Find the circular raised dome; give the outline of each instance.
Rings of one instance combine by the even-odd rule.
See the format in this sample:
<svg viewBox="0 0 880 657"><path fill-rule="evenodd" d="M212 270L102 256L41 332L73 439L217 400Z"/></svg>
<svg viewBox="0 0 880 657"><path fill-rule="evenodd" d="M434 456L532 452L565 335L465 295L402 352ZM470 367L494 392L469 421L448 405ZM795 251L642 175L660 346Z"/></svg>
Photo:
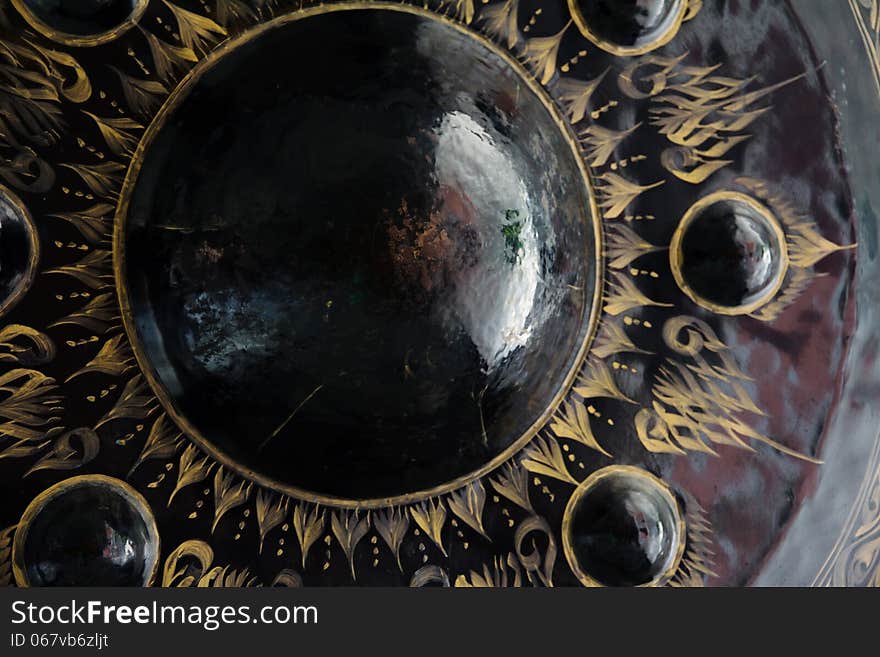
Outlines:
<svg viewBox="0 0 880 657"><path fill-rule="evenodd" d="M21 15L36 30L48 38L69 46L85 46L98 45L114 39L136 24L147 8L150 0L11 0Z"/></svg>
<svg viewBox="0 0 880 657"><path fill-rule="evenodd" d="M668 43L678 31L687 11L687 0L567 0L572 17L582 34L603 49L614 54L628 56L643 54Z"/></svg>
<svg viewBox="0 0 880 657"><path fill-rule="evenodd" d="M514 59L483 38L439 16L411 7L366 4L322 7L274 20L216 51L178 88L149 129L126 183L117 217L117 270L127 328L141 366L168 411L190 436L222 463L267 486L327 503L370 505L415 498L456 487L502 462L540 429L572 381L595 322L598 236L588 179L574 139L548 97Z"/></svg>
<svg viewBox="0 0 880 657"><path fill-rule="evenodd" d="M86 475L63 481L51 487L35 498L25 511L15 533L13 548L13 562L17 583L22 586L148 586L157 571L159 556L159 536L151 510L143 497L123 481L99 475Z"/></svg>
<svg viewBox="0 0 880 657"><path fill-rule="evenodd" d="M17 197L4 187L0 185L0 317L13 308L27 291L33 283L38 265L40 248L37 230L28 211Z"/></svg>
<svg viewBox="0 0 880 657"><path fill-rule="evenodd" d="M701 199L685 214L672 240L670 254L672 270L679 287L699 305L722 314L745 314L755 311L773 298L783 283L788 264L787 248L784 234L778 221L765 206L748 195L732 192L720 192Z"/></svg>
<svg viewBox="0 0 880 657"><path fill-rule="evenodd" d="M646 471L630 466L612 466L595 472L580 484L570 499L564 512L562 533L566 558L579 580L587 586L655 586L664 584L677 568L684 549L684 528L678 503L667 485Z"/></svg>

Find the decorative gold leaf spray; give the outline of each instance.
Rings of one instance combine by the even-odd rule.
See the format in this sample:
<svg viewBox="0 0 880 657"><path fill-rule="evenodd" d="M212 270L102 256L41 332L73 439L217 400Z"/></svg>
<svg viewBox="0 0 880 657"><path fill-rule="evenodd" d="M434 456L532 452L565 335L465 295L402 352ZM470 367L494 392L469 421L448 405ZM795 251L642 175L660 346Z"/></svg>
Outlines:
<svg viewBox="0 0 880 657"><path fill-rule="evenodd" d="M493 487L498 493L527 511L534 512L529 496L528 483L528 471L517 463L507 463L497 475L490 480Z"/></svg>
<svg viewBox="0 0 880 657"><path fill-rule="evenodd" d="M294 529L301 547L302 563L303 568L305 568L307 557L310 550L314 543L319 539L325 524L325 516L326 512L313 505L310 510L305 504L298 504L294 507L293 516L293 521Z"/></svg>
<svg viewBox="0 0 880 657"><path fill-rule="evenodd" d="M92 244L99 244L110 238L112 218L116 208L110 203L98 203L86 209L74 212L48 214L47 216L64 220L72 224L82 235L88 241Z"/></svg>
<svg viewBox="0 0 880 657"><path fill-rule="evenodd" d="M195 52L200 52L204 53L215 44L227 35L227 30L208 18L184 9L166 0L162 1L171 10L178 24L178 30L181 41L186 47Z"/></svg>
<svg viewBox="0 0 880 657"><path fill-rule="evenodd" d="M518 14L519 0L506 0L483 7L480 14L480 19L483 23L483 29L492 37L501 43L506 45L508 49L513 49L518 43L520 39L518 24Z"/></svg>
<svg viewBox="0 0 880 657"><path fill-rule="evenodd" d="M255 500L255 508L260 537L260 541L259 552L262 553L263 546L265 539L269 532L279 525L284 522L288 512L289 498L273 494L269 491L260 488L257 492Z"/></svg>
<svg viewBox="0 0 880 657"><path fill-rule="evenodd" d="M615 316L644 306L665 307L672 307L673 305L652 300L639 290L635 283L622 272L611 272L605 294L605 302L604 309L607 314Z"/></svg>
<svg viewBox="0 0 880 657"><path fill-rule="evenodd" d="M28 366L42 365L50 362L54 359L56 352L54 342L45 334L27 326L16 324L8 324L0 329L0 363Z"/></svg>
<svg viewBox="0 0 880 657"><path fill-rule="evenodd" d="M84 114L88 116L95 122L111 152L120 157L127 157L131 155L139 142L139 137L131 133L135 131L142 131L144 127L132 119L126 117L114 118L102 118L84 110Z"/></svg>
<svg viewBox="0 0 880 657"><path fill-rule="evenodd" d="M67 378L66 383L83 374L96 372L117 377L121 376L133 366L134 357L123 334L119 334L106 342L95 357L79 370Z"/></svg>
<svg viewBox="0 0 880 657"><path fill-rule="evenodd" d="M400 551L403 541L410 526L410 520L407 513L395 507L374 512L372 520L374 527L393 553L399 569L403 571L400 555Z"/></svg>
<svg viewBox="0 0 880 657"><path fill-rule="evenodd" d="M523 49L523 58L525 62L534 72L536 76L543 85L548 84L556 73L558 54L563 37L567 30L573 24L570 20L561 31L552 36L531 38L527 41Z"/></svg>
<svg viewBox="0 0 880 657"><path fill-rule="evenodd" d="M592 431L587 411L583 404L578 402L565 402L551 421L550 428L557 438L567 438L578 442L609 457L613 456L599 444Z"/></svg>
<svg viewBox="0 0 880 657"><path fill-rule="evenodd" d="M148 43L156 74L162 82L167 84L175 81L177 75L190 69L193 64L198 61L198 55L189 47L172 45L160 39L145 29L139 28Z"/></svg>
<svg viewBox="0 0 880 657"><path fill-rule="evenodd" d="M72 277L93 290L99 290L112 286L112 255L110 251L100 249L96 249L74 264L47 270L45 274L59 274Z"/></svg>
<svg viewBox="0 0 880 657"><path fill-rule="evenodd" d="M342 548L348 561L353 580L357 579L356 571L354 563L354 556L356 547L368 532L370 528L370 522L369 515L360 518L357 511L345 510L339 510L331 513L331 530Z"/></svg>
<svg viewBox="0 0 880 657"><path fill-rule="evenodd" d="M579 133L580 141L585 151L591 167L605 166L614 155L621 143L642 125L638 123L627 130L614 130L603 127L597 124L591 124ZM624 186L627 190L628 195L636 190L629 182L616 174L605 174L611 177L612 183L622 190ZM612 207L609 211L614 212L617 207ZM626 202L627 206L635 196ZM652 187L640 188L644 191ZM628 197L624 195L620 198L624 200ZM657 183L656 187L663 183Z"/></svg>
<svg viewBox="0 0 880 657"><path fill-rule="evenodd" d="M621 392L608 368L603 361L591 357L586 362L581 373L579 374L573 391L584 398L608 398L631 403L636 403Z"/></svg>
<svg viewBox="0 0 880 657"><path fill-rule="evenodd" d="M21 369L14 369L0 375L0 445L5 445L0 452L0 458L18 458L35 454L45 448L64 429L55 425L61 420L63 398L58 393L58 387L55 380L35 370Z"/></svg>
<svg viewBox="0 0 880 657"><path fill-rule="evenodd" d="M450 510L470 527L488 540L491 540L483 527L482 517L485 504L485 490L482 483L478 480L450 494L447 501Z"/></svg>
<svg viewBox="0 0 880 657"><path fill-rule="evenodd" d="M665 250L667 247L653 245L627 226L622 224L610 224L606 231L605 255L608 260L608 266L614 269L624 269L639 258L650 253Z"/></svg>
<svg viewBox="0 0 880 657"><path fill-rule="evenodd" d="M663 185L666 181L660 181L647 185L640 185L624 178L618 174L609 172L599 176L596 190L599 196L599 205L605 219L618 219L636 199L647 191L657 188Z"/></svg>
<svg viewBox="0 0 880 657"><path fill-rule="evenodd" d="M216 530L219 521L231 510L245 503L249 499L252 489L252 484L242 479L233 473L229 472L224 468L220 467L216 470L213 485L215 507L214 518L211 529L212 533Z"/></svg>
<svg viewBox="0 0 880 657"><path fill-rule="evenodd" d="M619 323L607 318L601 324L593 345L591 353L602 360L614 355L625 352L650 355L652 352L647 351L636 346L626 333L623 328Z"/></svg>
<svg viewBox="0 0 880 657"><path fill-rule="evenodd" d="M445 524L447 512L442 499L429 499L409 508L410 514L417 525L437 546L441 551L444 556L447 556L446 550L443 544L442 537L443 528Z"/></svg>
<svg viewBox="0 0 880 657"><path fill-rule="evenodd" d="M539 437L524 449L522 464L527 470L533 473L547 476L575 485L579 482L568 472L563 453L558 443L555 439L547 437Z"/></svg>
<svg viewBox="0 0 880 657"><path fill-rule="evenodd" d="M145 420L157 407L158 402L141 374L138 374L128 381L114 406L96 425L96 429L110 422L121 419L138 420Z"/></svg>
<svg viewBox="0 0 880 657"><path fill-rule="evenodd" d="M178 493L184 488L188 486L205 480L209 475L215 464L215 463L209 456L202 456L195 445L190 444L181 455L179 462L178 473L178 478L175 487L170 496L167 505L170 506Z"/></svg>
<svg viewBox="0 0 880 657"><path fill-rule="evenodd" d="M156 459L169 459L175 456L180 448L183 436L168 420L166 415L163 413L157 417L152 426L140 455L128 473L129 477L145 461Z"/></svg>
<svg viewBox="0 0 880 657"><path fill-rule="evenodd" d="M567 117L573 126L583 120L589 110L589 105L594 93L607 74L608 69L593 80L584 81L568 77L562 77L555 83L554 88Z"/></svg>
<svg viewBox="0 0 880 657"><path fill-rule="evenodd" d="M115 293L109 292L95 296L86 305L79 310L69 314L48 326L50 328L66 325L75 325L98 334L104 334L119 327L120 313Z"/></svg>
<svg viewBox="0 0 880 657"><path fill-rule="evenodd" d="M89 165L76 163L63 163L58 166L74 171L95 195L103 198L115 200L127 169L125 165L112 161L107 161L102 163Z"/></svg>

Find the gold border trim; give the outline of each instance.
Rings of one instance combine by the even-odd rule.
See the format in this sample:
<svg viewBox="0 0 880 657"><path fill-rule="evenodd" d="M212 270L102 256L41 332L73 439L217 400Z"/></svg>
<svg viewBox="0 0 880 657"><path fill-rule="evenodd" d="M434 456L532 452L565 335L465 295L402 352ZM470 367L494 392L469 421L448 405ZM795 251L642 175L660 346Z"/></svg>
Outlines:
<svg viewBox="0 0 880 657"><path fill-rule="evenodd" d="M223 44L198 63L171 93L146 130L134 154L121 191L114 221L113 264L123 323L139 367L171 419L201 449L225 467L258 484L298 499L328 506L366 509L413 503L458 489L494 470L523 448L549 421L570 390L581 367L597 330L604 282L603 261L601 255L604 251L601 217L589 172L576 137L548 93L512 55L480 33L473 31L445 16L415 6L356 0L349 2L315 7L284 15L262 24ZM385 498L349 499L320 494L276 481L239 464L205 438L179 411L158 377L142 347L132 313L131 299L126 279L125 227L132 193L147 149L176 105L214 63L233 49L275 28L303 19L328 13L356 10L379 10L400 12L438 21L475 40L510 66L543 104L571 148L582 176L585 193L589 200L594 243L595 280L593 297L583 342L572 358L572 364L557 393L544 411L521 437L482 467L448 482L428 489Z"/></svg>
<svg viewBox="0 0 880 657"><path fill-rule="evenodd" d="M669 43L678 33L682 25L689 16L689 0L676 0L679 4L676 15L672 19L669 25L654 38L639 46L624 46L609 42L593 32L582 13L578 4L578 0L568 0L568 6L572 18L582 35L603 50L615 55L629 57L646 54Z"/></svg>
<svg viewBox="0 0 880 657"><path fill-rule="evenodd" d="M23 553L28 531L33 520L51 500L72 489L89 485L97 485L111 488L129 501L138 511L146 523L149 536L154 539L155 547L152 563L145 574L144 586L152 586L159 569L161 550L161 541L154 515L148 502L140 493L129 484L119 479L99 474L91 474L78 476L58 482L39 494L32 500L23 513L15 531L12 548L12 567L17 586L28 589L31 585L27 575Z"/></svg>
<svg viewBox="0 0 880 657"><path fill-rule="evenodd" d="M139 0L126 20L110 30L92 35L76 35L57 30L41 20L28 6L25 0L12 0L12 4L25 21L34 29L47 38L55 42L72 47L94 47L115 40L136 25L146 11L150 0Z"/></svg>
<svg viewBox="0 0 880 657"><path fill-rule="evenodd" d="M29 240L31 249L24 277L6 299L0 299L0 317L2 317L18 304L27 293L35 281L40 258L41 247L38 230L31 214L20 198L5 186L0 185L0 194L19 214L24 223Z"/></svg>
<svg viewBox="0 0 880 657"><path fill-rule="evenodd" d="M669 250L670 267L678 287L696 304L718 314L732 316L747 315L756 311L774 298L783 286L790 264L785 233L780 223L773 213L763 204L749 195L732 191L721 191L703 197L690 207L680 221L672 239ZM686 229L703 209L715 203L729 201L746 204L766 221L779 245L781 265L775 281L756 299L750 303L738 306L724 306L705 299L693 290L684 279L682 271L683 260L682 243Z"/></svg>
<svg viewBox="0 0 880 657"><path fill-rule="evenodd" d="M686 545L686 528L679 503L668 484L647 471L634 466L613 465L595 471L582 482L578 486L571 496L564 510L561 530L564 554L571 569L581 583L586 587L606 587L583 571L575 554L572 536L572 518L575 508L585 494L603 479L619 476L641 479L656 489L670 506L674 514L677 546L670 558L668 566L651 581L638 586L638 588L647 588L664 586L675 574L683 556Z"/></svg>

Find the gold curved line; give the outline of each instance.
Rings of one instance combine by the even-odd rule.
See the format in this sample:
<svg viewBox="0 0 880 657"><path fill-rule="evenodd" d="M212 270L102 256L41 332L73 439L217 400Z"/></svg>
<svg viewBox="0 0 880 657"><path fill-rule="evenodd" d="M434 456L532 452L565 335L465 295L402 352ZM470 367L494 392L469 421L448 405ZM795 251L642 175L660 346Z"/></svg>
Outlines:
<svg viewBox="0 0 880 657"><path fill-rule="evenodd" d="M138 0L129 17L123 22L107 31L92 35L76 35L57 30L43 21L30 9L25 0L12 0L13 5L25 21L34 29L47 38L57 43L72 47L93 47L107 43L118 38L136 25L142 17L149 4L149 0Z"/></svg>
<svg viewBox="0 0 880 657"><path fill-rule="evenodd" d="M568 0L568 5L571 16L582 35L603 50L615 55L627 57L642 55L668 44L677 34L685 20L689 4L688 0L679 0L679 5L676 13L668 27L655 37L638 46L624 46L610 42L593 32L582 13L577 0Z"/></svg>
<svg viewBox="0 0 880 657"><path fill-rule="evenodd" d="M28 261L23 279L16 285L11 294L4 299L0 299L0 317L2 317L21 301L32 285L35 280L39 264L41 247L38 230L31 214L20 198L5 186L0 185L0 198L6 201L16 210L23 221L28 237L30 249L28 256Z"/></svg>
<svg viewBox="0 0 880 657"><path fill-rule="evenodd" d="M225 467L258 484L298 499L328 506L369 509L408 504L439 496L462 487L496 469L524 447L551 419L571 388L584 361L597 329L603 289L603 237L599 211L588 168L584 160L575 134L548 93L511 54L481 34L473 31L447 17L415 6L355 0L350 2L315 7L275 18L219 46L189 72L166 100L145 132L135 151L121 191L114 221L113 251L115 276L123 323L140 369L169 416L198 447ZM480 468L442 484L423 490L384 498L353 499L321 494L280 482L239 464L205 438L179 411L158 377L142 347L133 318L131 299L126 279L125 227L132 193L147 149L172 111L206 71L219 59L234 49L279 26L318 15L354 10L378 10L405 13L440 22L476 41L510 66L543 104L572 150L583 180L584 190L589 202L595 250L593 254L595 282L592 303L582 343L572 359L572 364L558 391L545 410L523 434L507 448Z"/></svg>
<svg viewBox="0 0 880 657"><path fill-rule="evenodd" d="M581 498L600 481L609 477L621 475L641 479L658 490L673 511L677 533L676 540L676 548L666 568L649 582L638 586L642 588L659 587L664 585L676 574L686 546L686 527L679 503L668 484L642 468L625 465L612 465L595 471L582 481L571 495L563 513L561 533L564 553L571 569L584 587L601 587L605 586L583 571L575 554L572 531L573 513Z"/></svg>
<svg viewBox="0 0 880 657"><path fill-rule="evenodd" d="M747 315L754 312L772 300L783 286L790 265L785 234L779 221L767 207L756 199L744 193L731 191L721 191L704 196L690 207L680 221L673 236L669 249L669 261L673 276L679 288L696 304L717 314L732 316ZM744 203L759 214L767 223L777 241L780 253L781 266L773 285L767 288L758 298L747 304L736 306L721 305L704 298L691 288L684 278L682 270L683 260L682 242L687 228L700 211L713 204L722 201L732 201Z"/></svg>
<svg viewBox="0 0 880 657"><path fill-rule="evenodd" d="M34 519L50 501L72 489L88 485L99 485L113 489L133 505L138 511L147 526L148 537L154 542L155 548L153 560L146 573L143 586L152 586L158 572L161 552L160 536L154 515L148 502L138 491L129 484L119 479L99 474L89 474L74 477L58 482L40 493L30 502L21 517L14 534L12 550L12 567L17 586L27 589L31 586L25 565L24 552L28 532Z"/></svg>

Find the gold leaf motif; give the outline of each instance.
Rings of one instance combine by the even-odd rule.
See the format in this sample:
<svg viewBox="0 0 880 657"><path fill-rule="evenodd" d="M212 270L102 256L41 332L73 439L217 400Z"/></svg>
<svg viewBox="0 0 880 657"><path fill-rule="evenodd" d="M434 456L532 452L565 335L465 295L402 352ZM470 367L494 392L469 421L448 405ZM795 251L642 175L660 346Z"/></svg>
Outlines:
<svg viewBox="0 0 880 657"><path fill-rule="evenodd" d="M121 157L130 156L139 143L139 138L131 134L131 131L143 130L143 126L132 119L126 117L114 118L102 118L84 110L83 113L90 117L96 124L109 150L116 155Z"/></svg>
<svg viewBox="0 0 880 657"><path fill-rule="evenodd" d="M163 412L154 422L149 433L144 446L137 460L129 471L129 476L143 463L148 460L159 459L168 459L174 457L180 448L182 436L168 420Z"/></svg>
<svg viewBox="0 0 880 657"><path fill-rule="evenodd" d="M589 110L589 104L592 97L598 87L608 73L607 69L593 80L585 81L572 78L560 78L555 84L555 89L561 104L572 125L579 123L586 115Z"/></svg>
<svg viewBox="0 0 880 657"><path fill-rule="evenodd" d="M197 582L197 588L237 588L252 587L257 585L257 579L251 575L247 568L240 570L233 569L229 566L221 567L217 566L212 569Z"/></svg>
<svg viewBox="0 0 880 657"><path fill-rule="evenodd" d="M105 424L119 419L144 420L155 410L157 401L140 373L128 381L113 408L97 423L95 429L99 428Z"/></svg>
<svg viewBox="0 0 880 657"><path fill-rule="evenodd" d="M81 211L55 214L48 214L49 217L61 219L70 223L81 233L84 238L92 244L98 244L110 238L112 220L115 210L113 205L106 203L100 203Z"/></svg>
<svg viewBox="0 0 880 657"><path fill-rule="evenodd" d="M262 553L263 546L265 538L270 531L282 523L287 515L289 499L285 496L277 496L261 488L257 493L255 501L255 508L260 537L260 541L259 552Z"/></svg>
<svg viewBox="0 0 880 657"><path fill-rule="evenodd" d="M67 265L46 271L47 274L60 274L72 277L93 290L99 290L109 287L112 283L112 255L110 251L104 250L94 250L76 263L72 265Z"/></svg>
<svg viewBox="0 0 880 657"><path fill-rule="evenodd" d="M121 376L132 367L133 356L124 335L120 334L108 340L101 348L98 354L82 368L67 378L66 383L83 374L96 372L117 377Z"/></svg>
<svg viewBox="0 0 880 657"><path fill-rule="evenodd" d="M690 493L682 492L686 507L685 516L686 538L686 547L680 565L667 585L671 587L699 587L704 586L705 578L716 576L712 570L714 553L712 536L713 530L705 511L695 498Z"/></svg>
<svg viewBox="0 0 880 657"><path fill-rule="evenodd" d="M539 437L524 450L522 465L530 472L551 477L574 485L578 483L569 472L566 465L564 456L556 440L548 437Z"/></svg>
<svg viewBox="0 0 880 657"><path fill-rule="evenodd" d="M637 259L650 253L661 251L668 247L656 246L642 238L629 227L621 224L613 224L608 227L606 235L605 255L609 260L608 265L615 269L624 269Z"/></svg>
<svg viewBox="0 0 880 657"><path fill-rule="evenodd" d="M597 335L595 339L591 353L599 358L604 359L616 354L625 352L651 355L652 353L636 346L625 332L622 326L616 322L606 318L601 325Z"/></svg>
<svg viewBox="0 0 880 657"><path fill-rule="evenodd" d="M809 269L790 267L785 285L780 295L767 305L750 314L749 316L762 321L769 322L774 321L781 315L783 311L800 297L815 278L815 274Z"/></svg>
<svg viewBox="0 0 880 657"><path fill-rule="evenodd" d="M355 548L368 532L370 528L370 520L369 515L359 519L357 511L341 510L331 513L331 530L342 548L348 561L353 579L357 579L354 561Z"/></svg>
<svg viewBox="0 0 880 657"><path fill-rule="evenodd" d="M606 173L599 177L599 184L595 187L600 199L599 205L605 219L615 219L620 217L624 212L639 196L648 191L664 185L666 181L660 181L644 186L630 181L615 173Z"/></svg>
<svg viewBox="0 0 880 657"><path fill-rule="evenodd" d="M565 402L551 421L550 428L557 438L567 438L576 441L609 457L613 456L600 445L592 432L588 414L583 404L579 403Z"/></svg>
<svg viewBox="0 0 880 657"><path fill-rule="evenodd" d="M206 456L200 458L200 453L194 445L189 445L181 455L178 468L178 477L175 487L170 496L167 505L170 506L178 493L184 488L188 486L205 480L209 475L214 466L213 460Z"/></svg>
<svg viewBox="0 0 880 657"><path fill-rule="evenodd" d="M216 530L219 521L231 510L245 503L249 499L252 489L252 484L241 479L236 475L220 467L215 473L213 485L215 508L214 517L211 529L212 533Z"/></svg>
<svg viewBox="0 0 880 657"><path fill-rule="evenodd" d="M799 267L811 267L829 255L836 252L855 248L856 245L841 246L823 238L814 226L805 222L797 225L792 234L788 235L789 258L792 264Z"/></svg>
<svg viewBox="0 0 880 657"><path fill-rule="evenodd" d="M305 568L307 556L314 543L319 539L325 524L325 511L319 511L318 506L313 506L309 512L304 504L298 504L294 507L293 516L293 525L301 547L302 561L303 568Z"/></svg>
<svg viewBox="0 0 880 657"><path fill-rule="evenodd" d="M245 22L255 20L257 17L254 11L242 0L222 0L216 4L216 19L219 24L226 27L234 21Z"/></svg>
<svg viewBox="0 0 880 657"><path fill-rule="evenodd" d="M483 23L484 30L493 38L506 45L508 49L513 49L519 41L520 35L518 27L518 12L519 0L507 0L486 6L481 10L480 19Z"/></svg>
<svg viewBox="0 0 880 657"><path fill-rule="evenodd" d="M569 21L563 29L555 35L544 37L538 37L527 40L523 50L523 58L527 66L532 68L542 85L547 85L556 73L558 53L564 35L573 22Z"/></svg>
<svg viewBox="0 0 880 657"><path fill-rule="evenodd" d="M441 551L444 556L448 556L442 541L442 531L446 520L447 512L442 500L434 500L432 499L418 504L409 508L410 514L417 525L437 546Z"/></svg>
<svg viewBox="0 0 880 657"><path fill-rule="evenodd" d="M119 326L120 313L115 293L109 292L94 297L81 309L68 315L49 325L49 328L65 325L75 325L98 334L104 334Z"/></svg>
<svg viewBox="0 0 880 657"><path fill-rule="evenodd" d="M533 513L533 508L529 499L528 478L528 471L519 464L507 463L499 474L490 480L493 487L498 493L522 508Z"/></svg>
<svg viewBox="0 0 880 657"><path fill-rule="evenodd" d="M509 554L506 559L500 556L496 556L492 559L491 566L484 563L481 572L471 570L468 575L460 575L456 578L454 586L458 588L491 588L522 587L522 574L519 566L513 555ZM512 571L512 576L508 571L508 566Z"/></svg>
<svg viewBox="0 0 880 657"><path fill-rule="evenodd" d="M177 6L167 0L163 0L164 4L172 11L178 24L180 39L185 46L196 52L206 52L214 44L227 35L226 29L206 17L194 13Z"/></svg>
<svg viewBox="0 0 880 657"><path fill-rule="evenodd" d="M584 148L591 167L600 167L605 165L614 155L621 142L638 129L642 125L638 123L627 130L618 131L606 128L594 123L579 133L580 141ZM614 174L606 174L618 178L623 182L623 178ZM613 218L609 213L609 218ZM618 180L617 185L621 184ZM642 190L650 189L649 187Z"/></svg>
<svg viewBox="0 0 880 657"><path fill-rule="evenodd" d="M482 517L485 504L485 490L482 483L478 480L460 489L449 494L447 502L449 509L465 523L485 538L491 541L483 526Z"/></svg>
<svg viewBox="0 0 880 657"><path fill-rule="evenodd" d="M637 433L645 448L654 452L678 453L682 451L698 451L717 456L714 446L725 445L753 451L750 441L762 443L784 454L812 463L822 462L789 448L757 431L742 417L744 413L762 414L746 391L738 367L727 353L727 349L705 322L688 316L680 316L668 320L663 331L664 339L669 347L690 360L687 364L670 358L655 376L652 391L654 402L652 408L639 410L635 418ZM710 355L719 362L715 365L707 360Z"/></svg>
<svg viewBox="0 0 880 657"><path fill-rule="evenodd" d="M642 307L652 306L657 307L673 307L673 304L664 303L651 300L637 288L634 282L621 272L611 272L607 288L604 297L605 304L604 309L607 313L614 316Z"/></svg>
<svg viewBox="0 0 880 657"><path fill-rule="evenodd" d="M168 95L169 91L161 82L153 80L146 80L133 77L116 68L111 66L119 78L125 100L132 112L144 117L151 117Z"/></svg>
<svg viewBox="0 0 880 657"><path fill-rule="evenodd" d="M74 171L94 194L100 197L115 199L126 171L126 166L114 161L107 161L102 163L91 165L62 163L58 166Z"/></svg>
<svg viewBox="0 0 880 657"><path fill-rule="evenodd" d="M40 458L35 465L24 474L24 478L41 470L59 471L76 469L94 460L100 450L100 437L91 429L84 427L69 431L55 440L50 451Z"/></svg>
<svg viewBox="0 0 880 657"><path fill-rule="evenodd" d="M12 441L0 451L0 458L18 458L31 455L44 449L64 428L53 426L61 420L63 398L57 394L58 389L55 380L35 370L21 369L15 369L0 375L0 441Z"/></svg>
<svg viewBox="0 0 880 657"><path fill-rule="evenodd" d="M172 83L177 73L186 71L198 60L198 56L191 48L172 45L160 39L148 31L141 28L142 33L148 42L156 74L164 83Z"/></svg>
<svg viewBox="0 0 880 657"><path fill-rule="evenodd" d="M50 362L54 359L56 352L54 342L45 334L27 326L16 324L8 324L0 329L0 363L9 363L26 366L42 365Z"/></svg>
<svg viewBox="0 0 880 657"><path fill-rule="evenodd" d="M590 357L585 364L583 370L578 376L574 392L585 399L592 398L609 398L631 403L636 403L621 392L608 368L603 361Z"/></svg>
<svg viewBox="0 0 880 657"><path fill-rule="evenodd" d="M395 507L378 511L373 514L373 525L378 533L389 547L394 555L397 564L402 573L403 570L400 555L400 549L406 534L410 526L410 522L409 517L406 513Z"/></svg>

